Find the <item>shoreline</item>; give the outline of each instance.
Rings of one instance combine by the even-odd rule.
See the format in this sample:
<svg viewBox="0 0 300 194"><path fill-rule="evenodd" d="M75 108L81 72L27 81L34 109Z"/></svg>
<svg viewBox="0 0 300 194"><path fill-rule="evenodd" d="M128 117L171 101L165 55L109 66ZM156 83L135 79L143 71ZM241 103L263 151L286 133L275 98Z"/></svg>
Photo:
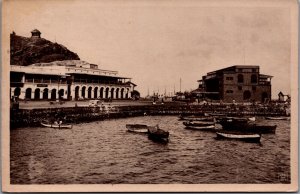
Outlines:
<svg viewBox="0 0 300 194"><path fill-rule="evenodd" d="M171 105L166 104L162 105L147 105L115 106L108 110L104 110L100 107L66 107L52 108L30 109L10 109L10 129L29 127L38 127L42 121L46 122L54 118L63 120L63 123L67 123L71 124L82 123L105 120L111 119L126 118L139 116L176 115L204 115L204 113L212 114L223 114L227 116L286 116L286 110L270 106L266 107L246 106L236 106L214 105Z"/></svg>

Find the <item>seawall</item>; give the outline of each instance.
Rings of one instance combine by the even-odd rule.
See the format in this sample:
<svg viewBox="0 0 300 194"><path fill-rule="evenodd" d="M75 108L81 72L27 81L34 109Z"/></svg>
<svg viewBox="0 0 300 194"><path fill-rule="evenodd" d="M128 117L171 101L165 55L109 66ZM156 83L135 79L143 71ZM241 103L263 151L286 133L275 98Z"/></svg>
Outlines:
<svg viewBox="0 0 300 194"><path fill-rule="evenodd" d="M149 115L178 115L183 114L188 115L210 113L224 114L228 116L243 116L247 115L254 116L279 116L286 115L285 109L279 108L275 108L271 106L267 107L243 106L202 105L201 105L142 105L137 106L123 106L115 107L110 110L104 110L99 107L74 107L58 108L36 109L19 109L17 110L11 109L10 116L10 125L11 129L21 127L34 127L39 126L42 121L48 122L60 119L65 123L79 123L96 121L108 119L113 119L129 117Z"/></svg>

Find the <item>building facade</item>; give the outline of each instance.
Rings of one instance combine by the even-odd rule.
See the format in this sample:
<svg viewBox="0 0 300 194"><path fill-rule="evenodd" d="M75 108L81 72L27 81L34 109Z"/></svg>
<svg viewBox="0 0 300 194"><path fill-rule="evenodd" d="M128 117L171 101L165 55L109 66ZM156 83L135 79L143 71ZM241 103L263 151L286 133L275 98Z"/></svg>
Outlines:
<svg viewBox="0 0 300 194"><path fill-rule="evenodd" d="M252 101L261 102L265 102L271 100L271 82L272 76L260 74L259 66L249 66L237 65L207 73L207 75L203 76L202 80L198 80L199 84L199 93L204 97L209 98L215 100L221 100L225 102L230 102L234 101L241 102L254 102Z"/></svg>
<svg viewBox="0 0 300 194"><path fill-rule="evenodd" d="M11 65L10 78L10 95L17 97L20 99L37 100L50 100L63 99L67 100L90 99L127 99L131 98L131 93L136 85L131 82L131 78L122 77L118 76L118 72L114 71L98 69L98 65L92 64L78 60L66 60L64 61L57 61L49 63L38 63L26 66Z"/></svg>

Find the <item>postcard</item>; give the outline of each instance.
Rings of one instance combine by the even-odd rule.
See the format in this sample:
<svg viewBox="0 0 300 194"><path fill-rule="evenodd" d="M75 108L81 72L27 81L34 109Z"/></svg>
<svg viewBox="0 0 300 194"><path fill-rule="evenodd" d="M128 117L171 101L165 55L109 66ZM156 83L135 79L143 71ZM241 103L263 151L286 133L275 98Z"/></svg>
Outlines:
<svg viewBox="0 0 300 194"><path fill-rule="evenodd" d="M2 111L2 187L4 192L226 192L292 192L298 189L298 2L294 0L173 0L153 1L117 0L113 1L103 0L3 0L2 41L2 74L1 79Z"/></svg>

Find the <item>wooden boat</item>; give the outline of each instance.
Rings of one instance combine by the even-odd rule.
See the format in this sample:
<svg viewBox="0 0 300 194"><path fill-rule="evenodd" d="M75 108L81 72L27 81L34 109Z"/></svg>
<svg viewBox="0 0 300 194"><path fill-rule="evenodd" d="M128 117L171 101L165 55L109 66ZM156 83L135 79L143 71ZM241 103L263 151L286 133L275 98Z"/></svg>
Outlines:
<svg viewBox="0 0 300 194"><path fill-rule="evenodd" d="M42 126L51 128L64 129L71 129L72 127L72 125L68 125L58 124L51 124L41 123Z"/></svg>
<svg viewBox="0 0 300 194"><path fill-rule="evenodd" d="M185 117L181 116L179 119L179 120L190 121L202 121L213 122L214 120L214 118L212 117L195 116L189 116Z"/></svg>
<svg viewBox="0 0 300 194"><path fill-rule="evenodd" d="M265 117L265 119L270 120L288 120L291 118L287 117Z"/></svg>
<svg viewBox="0 0 300 194"><path fill-rule="evenodd" d="M214 116L219 117L226 116L226 114L220 113L204 113L204 116L208 117L209 116Z"/></svg>
<svg viewBox="0 0 300 194"><path fill-rule="evenodd" d="M148 126L148 137L153 140L162 141L167 142L169 138L169 132L167 131L165 131L159 128L158 124L157 126Z"/></svg>
<svg viewBox="0 0 300 194"><path fill-rule="evenodd" d="M129 132L144 133L148 133L148 126L143 124L126 124L126 128L127 128Z"/></svg>
<svg viewBox="0 0 300 194"><path fill-rule="evenodd" d="M188 122L183 122L183 124L187 127L185 128L194 129L202 130L209 129L215 129L215 122L210 122L194 121L186 121Z"/></svg>
<svg viewBox="0 0 300 194"><path fill-rule="evenodd" d="M246 132L257 133L275 133L275 132L277 125L260 125L253 122L249 122L248 119L240 118L239 119L233 118L229 118L227 119L223 119L219 121L219 124L221 124L223 129L223 130L234 131Z"/></svg>
<svg viewBox="0 0 300 194"><path fill-rule="evenodd" d="M260 134L242 134L232 133L216 132L218 140L219 139L233 139L245 141L250 142L258 142L256 143L260 142L261 136Z"/></svg>

